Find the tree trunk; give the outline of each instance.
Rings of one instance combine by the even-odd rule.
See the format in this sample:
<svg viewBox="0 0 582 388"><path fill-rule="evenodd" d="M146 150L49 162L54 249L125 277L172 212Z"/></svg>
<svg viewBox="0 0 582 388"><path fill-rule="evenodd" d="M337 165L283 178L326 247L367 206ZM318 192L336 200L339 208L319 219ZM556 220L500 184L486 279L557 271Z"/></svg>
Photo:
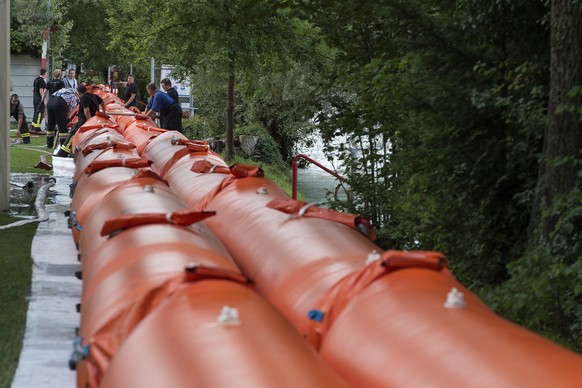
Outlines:
<svg viewBox="0 0 582 388"><path fill-rule="evenodd" d="M227 101L226 124L226 152L225 159L230 162L234 157L234 95L235 73L235 64L233 56L230 56L229 61L229 73L228 82Z"/></svg>
<svg viewBox="0 0 582 388"><path fill-rule="evenodd" d="M567 111L559 114L555 114L557 107L565 105L573 105L579 108L582 104L580 96L569 98L567 93L575 86L582 85L582 0L551 0L551 65L549 105L548 118L544 139L544 150L545 176L539 176L542 198L541 211L550 208L558 197L571 191L577 183L577 166L572 162L560 163L567 158L579 158L582 145L582 124L578 113ZM540 230L542 241L548 242L557 220L556 216L542 216Z"/></svg>

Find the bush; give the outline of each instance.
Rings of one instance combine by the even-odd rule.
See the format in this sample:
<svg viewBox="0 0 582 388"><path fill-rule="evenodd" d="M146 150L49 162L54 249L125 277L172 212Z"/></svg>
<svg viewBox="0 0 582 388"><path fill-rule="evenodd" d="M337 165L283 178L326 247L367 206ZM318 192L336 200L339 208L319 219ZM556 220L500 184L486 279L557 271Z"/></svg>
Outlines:
<svg viewBox="0 0 582 388"><path fill-rule="evenodd" d="M194 115L189 118L183 120L183 127L184 135L190 139L197 140L201 140L209 138L216 136L223 136L224 134L219 132L217 129L210 127L207 120L203 117L199 115Z"/></svg>
<svg viewBox="0 0 582 388"><path fill-rule="evenodd" d="M283 160L276 142L263 126L255 123L245 126L237 127L235 130L235 143L237 140L239 135L259 136L259 140L256 149L258 155L255 159L268 163L279 164L283 164Z"/></svg>

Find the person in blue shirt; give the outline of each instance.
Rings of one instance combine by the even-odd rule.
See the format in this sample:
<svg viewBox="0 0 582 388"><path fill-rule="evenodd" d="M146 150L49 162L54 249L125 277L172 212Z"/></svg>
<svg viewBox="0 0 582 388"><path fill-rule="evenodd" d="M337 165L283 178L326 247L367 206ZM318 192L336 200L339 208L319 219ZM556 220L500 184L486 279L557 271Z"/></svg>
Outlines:
<svg viewBox="0 0 582 388"><path fill-rule="evenodd" d="M182 111L181 106L174 101L170 96L158 89L154 83L149 83L146 87L146 89L151 98L150 98L145 110L144 114L150 117L155 117L156 113L160 113L160 127L164 129L173 130L182 133Z"/></svg>

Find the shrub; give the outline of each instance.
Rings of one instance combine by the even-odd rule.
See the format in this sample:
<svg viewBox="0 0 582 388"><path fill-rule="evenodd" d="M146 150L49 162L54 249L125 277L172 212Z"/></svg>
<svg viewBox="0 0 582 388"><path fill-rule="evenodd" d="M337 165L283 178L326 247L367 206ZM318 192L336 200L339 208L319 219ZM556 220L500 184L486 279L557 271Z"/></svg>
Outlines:
<svg viewBox="0 0 582 388"><path fill-rule="evenodd" d="M235 130L235 143L241 134L242 135L259 136L259 138L256 149L258 155L254 158L266 163L283 164L283 160L276 142L263 126L255 123L245 126L237 127Z"/></svg>
<svg viewBox="0 0 582 388"><path fill-rule="evenodd" d="M197 140L201 140L209 138L215 136L222 136L223 134L218 132L215 128L211 128L207 120L203 117L199 115L194 115L189 118L183 120L183 127L184 135L190 139Z"/></svg>

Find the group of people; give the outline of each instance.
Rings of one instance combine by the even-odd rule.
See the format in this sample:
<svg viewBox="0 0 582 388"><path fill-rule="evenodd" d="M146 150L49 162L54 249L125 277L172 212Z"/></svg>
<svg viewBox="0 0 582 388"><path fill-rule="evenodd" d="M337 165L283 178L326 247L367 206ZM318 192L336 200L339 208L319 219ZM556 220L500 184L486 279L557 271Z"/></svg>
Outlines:
<svg viewBox="0 0 582 388"><path fill-rule="evenodd" d="M52 80L46 82L47 72L43 67L39 72L39 76L34 79L33 84L33 104L34 112L31 127L38 132L42 132L41 123L45 113L49 98L55 92L63 88L75 88L78 86L74 69L69 69L67 77L61 79L62 73L60 69L54 71ZM24 107L17 94L12 94L10 98L10 114L17 122L17 135L21 137L23 144L30 144L30 132L24 111Z"/></svg>
<svg viewBox="0 0 582 388"><path fill-rule="evenodd" d="M39 75L33 82L33 94L34 114L31 126L37 131L41 131L41 122L46 110L46 126L47 148L51 149L55 147L56 128L58 129L59 143L55 156L66 157L71 153L72 138L78 129L101 108L102 113L106 113L105 103L98 95L91 93L91 87L83 83L79 84L75 77L75 69L70 69L66 77L61 80L62 72L58 69L53 72L53 79L46 81L47 74L46 69L41 69ZM143 114L153 118L159 117L161 128L182 132L182 111L177 91L173 88L170 80L166 78L161 81L162 91L153 83L149 83L146 88L147 92L150 97ZM12 94L10 101L10 113L17 121L18 128L17 132L25 144L30 143L30 133L22 104L17 94ZM129 75L125 84L124 102L127 109L133 107L137 111L137 86L133 75ZM69 130L68 125L78 107L78 122Z"/></svg>

